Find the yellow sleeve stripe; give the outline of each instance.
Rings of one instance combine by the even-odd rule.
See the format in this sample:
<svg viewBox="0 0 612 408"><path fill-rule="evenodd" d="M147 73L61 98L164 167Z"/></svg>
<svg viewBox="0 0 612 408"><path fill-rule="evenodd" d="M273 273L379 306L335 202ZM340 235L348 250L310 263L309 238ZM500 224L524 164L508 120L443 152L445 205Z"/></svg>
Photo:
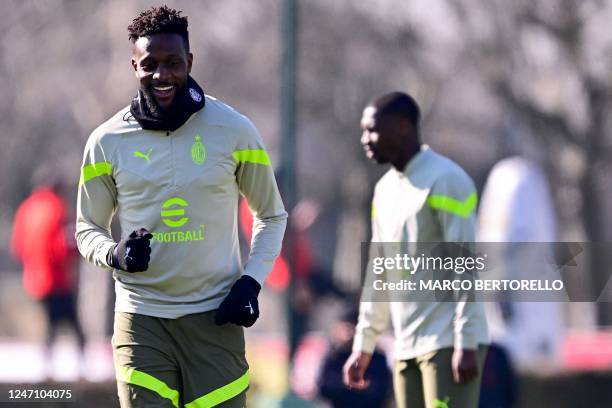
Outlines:
<svg viewBox="0 0 612 408"><path fill-rule="evenodd" d="M476 191L467 197L464 201L460 201L451 197L442 195L432 195L427 198L427 204L434 209L451 213L459 216L463 218L467 218L472 214L476 207L478 201Z"/></svg>
<svg viewBox="0 0 612 408"><path fill-rule="evenodd" d="M111 163L107 162L97 162L99 163L94 163L87 165L82 168L80 180L80 184L83 184L92 179L100 176L107 175L112 175L112 167Z"/></svg>
<svg viewBox="0 0 612 408"><path fill-rule="evenodd" d="M237 163L249 163L260 164L270 166L271 164L269 157L266 151L262 149L261 150L248 149L244 150L238 150L233 152L233 156Z"/></svg>

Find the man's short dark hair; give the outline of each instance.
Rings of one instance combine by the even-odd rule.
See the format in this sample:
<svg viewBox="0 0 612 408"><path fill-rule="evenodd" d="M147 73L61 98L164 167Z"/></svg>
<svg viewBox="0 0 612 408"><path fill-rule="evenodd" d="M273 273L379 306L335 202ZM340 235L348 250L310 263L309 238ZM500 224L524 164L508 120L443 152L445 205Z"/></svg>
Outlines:
<svg viewBox="0 0 612 408"><path fill-rule="evenodd" d="M414 128L418 130L421 116L420 109L416 101L408 94L401 92L392 92L381 96L371 101L368 105L369 106L375 107L380 115L396 115L408 119L414 127Z"/></svg>
<svg viewBox="0 0 612 408"><path fill-rule="evenodd" d="M178 34L184 39L187 51L189 49L188 26L187 17L180 16L182 12L165 6L153 7L140 13L132 22L128 27L129 39L134 44L140 37L144 37L156 34Z"/></svg>

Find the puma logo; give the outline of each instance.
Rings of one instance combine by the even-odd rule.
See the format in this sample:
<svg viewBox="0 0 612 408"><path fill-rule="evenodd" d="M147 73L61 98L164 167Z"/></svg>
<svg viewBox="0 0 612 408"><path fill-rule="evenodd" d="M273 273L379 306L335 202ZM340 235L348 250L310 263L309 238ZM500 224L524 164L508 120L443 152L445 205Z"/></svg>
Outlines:
<svg viewBox="0 0 612 408"><path fill-rule="evenodd" d="M143 153L139 151L138 150L133 152L134 157L138 157L143 159L147 161L148 163L150 160L150 156L152 152L153 148L150 148L145 155L144 153Z"/></svg>

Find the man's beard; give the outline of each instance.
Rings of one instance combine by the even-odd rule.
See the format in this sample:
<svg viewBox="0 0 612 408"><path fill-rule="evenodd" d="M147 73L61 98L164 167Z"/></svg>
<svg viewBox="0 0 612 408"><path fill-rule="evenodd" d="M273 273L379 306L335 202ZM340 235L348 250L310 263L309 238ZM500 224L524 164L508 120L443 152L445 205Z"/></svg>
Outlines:
<svg viewBox="0 0 612 408"><path fill-rule="evenodd" d="M369 159L376 162L378 164L385 164L389 163L389 158L387 157L382 156L377 152L373 150L370 150L372 154L370 155L372 156L368 156Z"/></svg>
<svg viewBox="0 0 612 408"><path fill-rule="evenodd" d="M158 104L153 94L153 87L151 86L140 88L143 94L145 103L151 115L157 119L164 120L173 117L181 108L180 100L183 96L186 90L187 82L186 82L177 89L174 98L168 107L163 107Z"/></svg>

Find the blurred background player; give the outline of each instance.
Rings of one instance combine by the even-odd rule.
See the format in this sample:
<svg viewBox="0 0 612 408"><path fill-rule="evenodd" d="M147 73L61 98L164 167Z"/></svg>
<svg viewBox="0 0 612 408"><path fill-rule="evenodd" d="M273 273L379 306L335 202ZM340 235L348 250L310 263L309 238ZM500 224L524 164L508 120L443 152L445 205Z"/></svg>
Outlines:
<svg viewBox="0 0 612 408"><path fill-rule="evenodd" d="M23 266L23 285L27 294L40 302L44 309L48 324L45 346L46 376L51 377L52 349L61 322L67 323L74 331L82 358L85 345L85 339L77 315L76 306L77 284L74 272L76 255L76 247L66 228L67 209L63 197L64 190L61 182L56 181L36 187L32 193L19 207L15 216L12 238L12 253Z"/></svg>
<svg viewBox="0 0 612 408"><path fill-rule="evenodd" d="M351 354L352 346L358 315L358 309L347 309L330 328L330 347L323 361L318 380L318 389L320 397L331 404L335 408L351 407L356 408L370 408L384 407L389 398L391 389L391 375L385 355L378 349L373 350L372 358L364 377L369 384L368 388L360 390L347 388L344 383L342 369L344 364Z"/></svg>
<svg viewBox="0 0 612 408"><path fill-rule="evenodd" d="M412 97L399 91L376 98L365 107L361 121L362 134L361 141L367 156L380 164L391 164L392 168L377 182L372 203L372 243L393 242L446 242L469 243L475 240L475 211L477 201L475 187L469 176L455 163L422 144L419 133L420 109ZM476 408L478 404L481 374L488 342L488 332L482 304L463 300L456 302L414 301L391 302L368 299L363 296L352 353L344 367L345 382L350 388L365 389L369 385L363 376L370 363L377 339L392 320L395 336L395 351L394 386L396 403L401 407L448 407ZM379 247L382 256L394 257L396 252Z"/></svg>
<svg viewBox="0 0 612 408"><path fill-rule="evenodd" d="M499 270L503 279L539 279L552 272L549 264L535 271L530 265L538 265L538 260L544 254L554 260L555 242L559 241L557 219L550 187L545 173L539 164L542 160L543 152L530 133L518 126L512 127L506 124L502 129L499 150L503 158L492 167L485 184L479 211L478 239L490 248L500 252L491 265ZM487 302L486 309L492 340L508 350L509 356L518 366L525 367L553 366L559 363L562 339L566 336L562 302L546 302L544 295L540 295L538 301L526 301L510 291L501 302Z"/></svg>
<svg viewBox="0 0 612 408"><path fill-rule="evenodd" d="M479 404L478 408L514 408L518 402L518 380L510 357L503 346L492 342L487 349L487 354L483 370Z"/></svg>

